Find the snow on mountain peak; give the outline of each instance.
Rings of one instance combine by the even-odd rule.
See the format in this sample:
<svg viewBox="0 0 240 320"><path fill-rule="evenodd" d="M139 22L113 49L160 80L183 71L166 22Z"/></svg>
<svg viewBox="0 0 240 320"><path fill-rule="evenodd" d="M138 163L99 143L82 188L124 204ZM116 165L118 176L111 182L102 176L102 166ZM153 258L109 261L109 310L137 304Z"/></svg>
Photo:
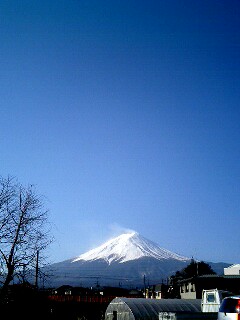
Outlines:
<svg viewBox="0 0 240 320"><path fill-rule="evenodd" d="M102 259L109 263L116 262L123 263L127 261L135 260L139 259L143 257L151 257L160 260L171 259L175 259L181 261L185 261L189 260L189 258L181 256L175 253L169 251L165 249L161 248L156 244L133 231L133 232L123 234L106 242L100 246L85 253L74 259L72 262L75 262L80 260L89 261L97 260Z"/></svg>

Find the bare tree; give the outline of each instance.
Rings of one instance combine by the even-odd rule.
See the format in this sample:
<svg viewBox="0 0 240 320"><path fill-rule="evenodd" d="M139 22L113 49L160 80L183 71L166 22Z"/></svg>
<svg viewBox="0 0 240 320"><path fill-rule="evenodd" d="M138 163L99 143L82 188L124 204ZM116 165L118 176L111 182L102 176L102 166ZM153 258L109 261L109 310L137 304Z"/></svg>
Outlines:
<svg viewBox="0 0 240 320"><path fill-rule="evenodd" d="M23 186L14 178L9 177L5 178L0 177L0 273L2 281L2 292L5 293L7 288L13 279L23 279L30 274L36 272L36 260L40 264L39 252L43 252L51 242L50 231L48 220L48 211L44 209L44 205L43 198L37 194L33 185Z"/></svg>

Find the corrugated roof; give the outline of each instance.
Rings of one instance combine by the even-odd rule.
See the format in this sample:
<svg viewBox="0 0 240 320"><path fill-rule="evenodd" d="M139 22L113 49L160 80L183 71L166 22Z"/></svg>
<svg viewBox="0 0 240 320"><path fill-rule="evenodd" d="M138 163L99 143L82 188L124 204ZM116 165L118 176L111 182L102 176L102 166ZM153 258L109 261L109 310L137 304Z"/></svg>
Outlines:
<svg viewBox="0 0 240 320"><path fill-rule="evenodd" d="M149 320L158 319L159 315L159 312L201 312L201 299L183 300L185 299L156 299L134 298L115 298L109 305L106 311L106 315L107 313L111 313L116 310L120 317L121 314L126 314L127 311L133 316L130 318L137 320Z"/></svg>

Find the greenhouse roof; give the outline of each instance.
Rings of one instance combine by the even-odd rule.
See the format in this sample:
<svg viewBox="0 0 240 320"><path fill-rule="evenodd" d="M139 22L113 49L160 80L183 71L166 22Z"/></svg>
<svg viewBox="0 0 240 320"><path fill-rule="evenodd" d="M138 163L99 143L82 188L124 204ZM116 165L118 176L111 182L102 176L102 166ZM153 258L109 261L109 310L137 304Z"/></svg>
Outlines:
<svg viewBox="0 0 240 320"><path fill-rule="evenodd" d="M158 319L160 312L201 312L201 299L184 300L182 299L156 299L134 298L115 298L109 305L106 311L108 313L115 311L120 315L128 312L132 314L132 319L139 320Z"/></svg>

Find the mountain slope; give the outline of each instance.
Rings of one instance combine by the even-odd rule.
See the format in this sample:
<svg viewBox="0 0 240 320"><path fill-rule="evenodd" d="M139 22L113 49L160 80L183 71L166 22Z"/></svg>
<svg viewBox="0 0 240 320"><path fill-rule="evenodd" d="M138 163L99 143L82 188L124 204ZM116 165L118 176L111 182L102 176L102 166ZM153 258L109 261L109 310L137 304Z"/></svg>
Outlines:
<svg viewBox="0 0 240 320"><path fill-rule="evenodd" d="M153 284L160 283L168 277L175 273L176 271L181 270L189 264L191 259L169 251L160 247L156 244L133 231L132 233L124 234L108 241L100 246L81 255L76 258L53 264L45 272L53 274L46 286L57 287L65 284L75 286L93 286L97 284L103 285L114 286L130 287L143 286L143 278L148 283ZM221 264L221 266L215 263L213 269L226 267L227 265Z"/></svg>
<svg viewBox="0 0 240 320"><path fill-rule="evenodd" d="M92 261L102 259L110 264L113 262L123 263L128 261L135 260L145 257L154 258L158 260L169 259L175 259L181 261L186 261L190 259L169 251L165 249L161 248L156 244L149 240L141 236L135 232L123 234L115 238L108 241L102 245L81 255L73 260L73 262L82 260L87 261Z"/></svg>

